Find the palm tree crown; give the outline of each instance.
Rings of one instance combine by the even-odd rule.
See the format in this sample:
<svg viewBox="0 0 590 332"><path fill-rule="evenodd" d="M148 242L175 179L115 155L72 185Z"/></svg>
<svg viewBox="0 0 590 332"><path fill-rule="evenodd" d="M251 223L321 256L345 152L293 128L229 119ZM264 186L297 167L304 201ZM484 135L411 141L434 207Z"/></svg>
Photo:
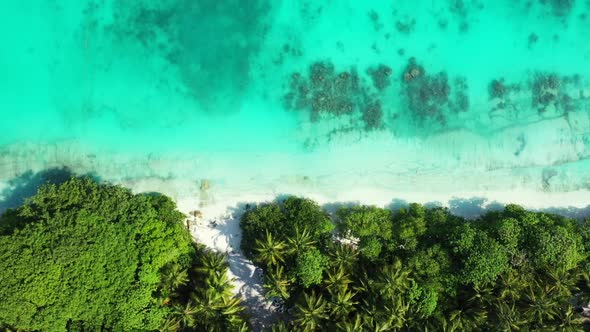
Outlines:
<svg viewBox="0 0 590 332"><path fill-rule="evenodd" d="M258 258L260 261L268 266L276 266L280 262L284 262L284 256L286 245L283 241L276 241L270 232L266 231L266 237L262 240L256 240L256 244L255 249L258 254Z"/></svg>

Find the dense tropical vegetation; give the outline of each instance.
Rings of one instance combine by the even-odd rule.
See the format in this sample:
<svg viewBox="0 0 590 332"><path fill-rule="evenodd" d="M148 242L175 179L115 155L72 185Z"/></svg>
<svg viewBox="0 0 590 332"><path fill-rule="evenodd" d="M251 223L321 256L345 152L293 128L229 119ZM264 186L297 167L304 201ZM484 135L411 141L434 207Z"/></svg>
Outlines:
<svg viewBox="0 0 590 332"><path fill-rule="evenodd" d="M509 205L502 211L489 213L476 220L467 220L453 215L445 208L426 208L416 203L398 211L368 206L343 207L332 216L310 200L292 197L283 201L265 204L249 209L240 220L243 233L242 248L245 254L264 270L264 286L267 296L284 309L272 331L581 331L584 327L584 317L576 310L590 302L590 221L580 222L550 214L529 212L516 205Z"/></svg>
<svg viewBox="0 0 590 332"><path fill-rule="evenodd" d="M4 213L0 218L0 330L43 331L98 331L102 330L123 331L248 331L239 299L233 296L224 255L209 251L193 243L189 233L183 226L185 218L168 197L160 195L136 195L120 187L97 183L85 178L74 178L62 184L44 186L22 206Z"/></svg>
<svg viewBox="0 0 590 332"><path fill-rule="evenodd" d="M274 301L278 319L270 329L279 331L582 331L587 323L577 309L590 303L590 220L582 222L550 214L529 212L516 205L509 205L502 211L490 212L476 220L467 220L453 215L445 208L426 208L416 203L397 211L369 206L343 207L330 214L312 200L290 197L282 201L258 205L246 211L241 220L243 252L264 271L264 288L266 296ZM80 331L95 330L128 331L249 331L250 325L239 299L233 295L226 257L194 243L183 224L186 218L168 197L156 194L135 194L121 187L98 183L86 178L73 178L59 185L47 184L21 206L0 215L0 329L28 331Z"/></svg>

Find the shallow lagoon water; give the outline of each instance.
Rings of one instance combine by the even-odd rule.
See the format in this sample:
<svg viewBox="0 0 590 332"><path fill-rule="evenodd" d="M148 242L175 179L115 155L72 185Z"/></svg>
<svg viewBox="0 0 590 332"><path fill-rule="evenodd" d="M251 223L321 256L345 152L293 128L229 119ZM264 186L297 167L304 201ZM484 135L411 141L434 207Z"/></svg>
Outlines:
<svg viewBox="0 0 590 332"><path fill-rule="evenodd" d="M107 180L132 184L149 179L182 180L190 184L177 195L199 194L199 184L204 178L219 199L244 193L292 193L338 197L346 191L349 199L369 194L385 196L397 193L446 193L460 195L521 191L544 193L579 192L578 199L590 198L590 43L590 6L583 1L563 0L531 1L329 1L321 5L314 1L106 0L68 2L39 0L30 2L10 1L3 3L0 93L0 179L6 181L30 171L65 166L79 173L93 173Z"/></svg>

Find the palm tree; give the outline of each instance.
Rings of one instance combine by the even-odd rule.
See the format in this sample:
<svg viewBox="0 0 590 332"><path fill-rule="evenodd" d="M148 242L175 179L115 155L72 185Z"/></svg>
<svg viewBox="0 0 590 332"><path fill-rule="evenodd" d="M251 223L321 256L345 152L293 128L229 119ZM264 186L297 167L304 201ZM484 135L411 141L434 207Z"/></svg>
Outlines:
<svg viewBox="0 0 590 332"><path fill-rule="evenodd" d="M503 300L499 300L494 303L494 311L495 318L493 322L494 329L504 332L519 331L524 327L526 327L528 323L526 319L522 318L520 313L516 307L514 302L509 304Z"/></svg>
<svg viewBox="0 0 590 332"><path fill-rule="evenodd" d="M266 291L265 294L268 298L279 297L283 299L288 299L290 295L288 291L290 284L289 280L284 273L284 269L283 266L278 266L273 270L269 270L265 275L265 279L263 287Z"/></svg>
<svg viewBox="0 0 590 332"><path fill-rule="evenodd" d="M173 307L173 318L183 327L188 327L190 328L195 326L196 320L196 315L200 309L196 306L193 302L189 300L185 306L179 304Z"/></svg>
<svg viewBox="0 0 590 332"><path fill-rule="evenodd" d="M330 309L330 313L336 318L340 318L348 316L351 312L355 310L355 306L358 302L354 301L353 298L356 294L351 292L344 289L340 289L337 293L332 295L331 303L330 301L329 305Z"/></svg>
<svg viewBox="0 0 590 332"><path fill-rule="evenodd" d="M530 286L524 296L524 304L523 308L525 316L529 321L533 322L539 326L543 326L545 322L555 319L557 315L557 309L559 304L545 292L545 291L537 282L534 286Z"/></svg>
<svg viewBox="0 0 590 332"><path fill-rule="evenodd" d="M219 325L220 308L224 307L224 300L219 293L217 293L214 289L210 288L205 290L200 290L199 294L193 294L192 297L195 304L196 314L198 317L199 325L203 327L208 327L210 330Z"/></svg>
<svg viewBox="0 0 590 332"><path fill-rule="evenodd" d="M353 332L362 331L363 329L363 322L360 315L356 314L354 320L349 320L341 321L336 324L337 329L340 331L349 332Z"/></svg>
<svg viewBox="0 0 590 332"><path fill-rule="evenodd" d="M370 331L379 331L383 329L387 330L394 329L400 329L405 327L406 315L409 309L409 305L405 300L403 296L396 296L392 298L388 298L384 299L380 297L378 292L371 292L362 295L362 304L361 308L363 321Z"/></svg>
<svg viewBox="0 0 590 332"><path fill-rule="evenodd" d="M223 300L222 313L226 315L235 315L243 311L244 307L241 306L241 300L237 297L232 297Z"/></svg>
<svg viewBox="0 0 590 332"><path fill-rule="evenodd" d="M162 282L163 288L170 292L172 292L182 286L187 284L189 280L188 274L187 270L182 268L179 264L173 264L163 271L162 278Z"/></svg>
<svg viewBox="0 0 590 332"><path fill-rule="evenodd" d="M320 325L323 320L328 318L326 314L326 304L321 294L318 297L314 292L310 295L303 293L304 298L302 302L297 304L295 307L294 321L298 326L302 327L304 331L315 331Z"/></svg>
<svg viewBox="0 0 590 332"><path fill-rule="evenodd" d="M315 243L312 238L310 233L306 227L301 232L296 225L295 230L295 235L287 240L290 244L289 253L294 254L298 254L306 251L314 247Z"/></svg>
<svg viewBox="0 0 590 332"><path fill-rule="evenodd" d="M284 255L286 246L283 241L275 241L272 236L273 235L266 230L266 235L263 241L257 239L256 242L255 250L258 254L257 259L261 262L267 266L275 266L280 262L284 262Z"/></svg>
<svg viewBox="0 0 590 332"><path fill-rule="evenodd" d="M231 298L224 299L223 304L220 308L221 317L224 323L225 329L223 330L227 330L230 328L242 327L245 323L240 314L244 309L239 298L233 297Z"/></svg>
<svg viewBox="0 0 590 332"><path fill-rule="evenodd" d="M376 284L375 284L380 294L388 298L393 298L403 293L410 288L410 284L412 280L409 276L410 271L402 269L402 264L400 260L396 260L392 265L387 265L382 268L380 275Z"/></svg>
<svg viewBox="0 0 590 332"><path fill-rule="evenodd" d="M373 332L381 332L390 331L391 329L391 324L385 321L375 321L374 325L372 326L371 327L370 331Z"/></svg>
<svg viewBox="0 0 590 332"><path fill-rule="evenodd" d="M489 306L493 301L496 297L493 292L493 288L488 284L487 284L483 286L474 286L473 291L474 289L474 294L470 299L470 301L473 301L478 303L481 307L485 308Z"/></svg>
<svg viewBox="0 0 590 332"><path fill-rule="evenodd" d="M389 300L391 301L383 306L383 311L388 318L388 324L393 328L397 329L401 329L405 325L407 313L409 309L409 305L402 296L397 296Z"/></svg>
<svg viewBox="0 0 590 332"><path fill-rule="evenodd" d="M391 326L388 321L374 317L375 316L367 316L364 320L364 324L366 328L365 330L373 332L382 332L391 330Z"/></svg>
<svg viewBox="0 0 590 332"><path fill-rule="evenodd" d="M373 291L378 287L375 286L376 282L373 279L368 276L367 271L363 271L360 277L356 278L357 284L352 287L354 290L360 293L372 292Z"/></svg>
<svg viewBox="0 0 590 332"><path fill-rule="evenodd" d="M288 326L285 322L281 320L277 323L273 324L271 327L271 331L274 332L289 332L290 330Z"/></svg>
<svg viewBox="0 0 590 332"><path fill-rule="evenodd" d="M449 314L448 325L450 332L459 331L478 331L484 324L486 320L487 316L486 312L478 308L470 307L472 308L458 309L453 311Z"/></svg>
<svg viewBox="0 0 590 332"><path fill-rule="evenodd" d="M546 286L544 287L548 293L552 294L554 297L568 301L567 300L571 298L573 292L577 292L579 289L576 284L577 279L577 275L574 273L570 273L567 271L559 269L551 269L545 272L545 280Z"/></svg>
<svg viewBox="0 0 590 332"><path fill-rule="evenodd" d="M426 327L425 331L429 330L436 331L449 332L451 329L448 319L449 318L445 315L436 315L434 316L429 317L429 318L426 322L425 327Z"/></svg>
<svg viewBox="0 0 590 332"><path fill-rule="evenodd" d="M224 296L218 292L213 288L199 291L199 294L193 294L193 300L195 303L195 314L197 325L201 330L214 331L224 331L237 329L241 329L244 321L240 314L244 309L239 298L228 296Z"/></svg>
<svg viewBox="0 0 590 332"><path fill-rule="evenodd" d="M479 297L477 294L473 295L470 289L463 289L465 290L457 295L457 304L451 308L455 309L445 315L445 327L449 332L458 331L474 331L481 330L481 328L485 323L487 319L487 313L482 306L481 294Z"/></svg>
<svg viewBox="0 0 590 332"><path fill-rule="evenodd" d="M573 332L584 331L583 327L584 319L577 313L574 310L570 305L565 311L560 313L558 321L559 321L559 331Z"/></svg>
<svg viewBox="0 0 590 332"><path fill-rule="evenodd" d="M177 317L173 315L171 315L163 322L159 329L159 332L176 332L181 329L181 324Z"/></svg>
<svg viewBox="0 0 590 332"><path fill-rule="evenodd" d="M511 269L505 273L500 276L500 299L509 301L513 301L518 300L523 292L527 285L527 281L523 279L522 274L515 271Z"/></svg>
<svg viewBox="0 0 590 332"><path fill-rule="evenodd" d="M348 285L352 283L352 281L349 274L345 272L344 268L339 267L328 272L325 281L324 279L324 284L327 290L332 294L337 293L341 290L348 290Z"/></svg>
<svg viewBox="0 0 590 332"><path fill-rule="evenodd" d="M202 274L206 276L215 272L225 270L227 267L226 255L224 254L209 250L204 250L202 254L198 259L198 267L194 269L197 272Z"/></svg>
<svg viewBox="0 0 590 332"><path fill-rule="evenodd" d="M341 268L346 271L350 271L354 265L358 256L358 252L352 245L342 244L342 243L333 246L329 253L329 255L331 258L332 265L336 268Z"/></svg>
<svg viewBox="0 0 590 332"><path fill-rule="evenodd" d="M223 298L227 298L232 296L232 292L233 286L227 274L226 268L222 271L219 271L208 275L208 276L205 280L206 287L213 289L215 292L217 294Z"/></svg>
<svg viewBox="0 0 590 332"><path fill-rule="evenodd" d="M237 332L248 332L251 330L246 322L244 322L239 325L235 326L230 330Z"/></svg>

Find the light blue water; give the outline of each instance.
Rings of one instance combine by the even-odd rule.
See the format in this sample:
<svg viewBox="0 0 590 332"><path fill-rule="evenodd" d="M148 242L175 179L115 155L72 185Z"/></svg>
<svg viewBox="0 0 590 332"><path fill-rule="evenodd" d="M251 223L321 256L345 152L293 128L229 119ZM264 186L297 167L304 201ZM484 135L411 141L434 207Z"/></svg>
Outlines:
<svg viewBox="0 0 590 332"><path fill-rule="evenodd" d="M116 155L150 156L168 160L173 169L177 156L184 154L199 159L195 177L223 177L222 172L240 172L245 176L280 168L280 175L343 173L342 163L350 163L359 175L388 170L399 176L419 170L432 174L471 172L472 167L484 172L501 169L515 176L515 181L529 181L516 170L534 168L536 177L549 167L555 185L538 178L531 187L544 190L574 190L590 185L586 160L590 153L590 5L580 0L517 1L513 0L486 1L448 0L385 1L147 0L9 1L2 2L0 69L0 171L5 179L27 169L59 164L100 171ZM129 164L125 176L146 175ZM371 70L384 81L383 89L374 83ZM516 184L509 181L499 185L509 189ZM353 145L363 157L351 156ZM294 75L299 75L299 83L292 85ZM103 162L82 160L89 156ZM417 186L427 189L429 182Z"/></svg>

